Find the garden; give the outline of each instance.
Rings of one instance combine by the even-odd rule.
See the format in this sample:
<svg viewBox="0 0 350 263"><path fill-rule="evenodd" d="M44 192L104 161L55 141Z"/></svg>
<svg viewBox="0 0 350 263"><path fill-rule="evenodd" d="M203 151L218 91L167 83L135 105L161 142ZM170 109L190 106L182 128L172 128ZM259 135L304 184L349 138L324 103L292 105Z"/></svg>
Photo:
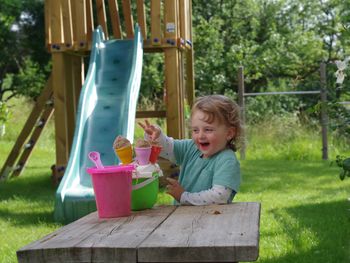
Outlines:
<svg viewBox="0 0 350 263"><path fill-rule="evenodd" d="M350 3L341 0L318 1L287 0L271 1L260 0L238 1L225 0L220 2L193 1L193 27L194 35L196 95L225 94L237 101L237 71L240 66L244 66L246 93L301 91L317 91L322 87L319 69L321 61L326 64L325 88L328 102L321 102L319 95L275 95L247 97L245 103L246 127L246 153L244 159L240 158L243 182L240 191L235 197L234 202L261 202L259 262L270 263L291 262L349 262L350 256L350 110L349 106L350 96ZM50 55L45 51L44 38L43 1L37 0L30 3L18 0L5 0L0 3L0 139L0 165L4 164L30 113L48 77L51 68ZM52 183L50 167L55 163L55 140L54 121L52 117L39 139L21 176L0 181L0 262L8 263L17 262L16 250L62 227L53 217L56 186ZM139 104L139 109L156 110L164 109L163 68L161 55L148 55L144 55L144 64ZM320 116L322 108L327 110L328 161L321 158L323 149ZM162 188L157 199L157 205L173 203L171 198ZM142 129L136 128L135 138L142 136ZM159 119L158 124L164 127L164 121Z"/></svg>
<svg viewBox="0 0 350 263"><path fill-rule="evenodd" d="M339 168L335 163L336 156L340 154L350 155L346 142L334 137L330 142L330 161L321 160L321 150L322 146L320 133L302 126L294 116L284 117L267 120L253 127L248 127L248 143L246 159L241 161L243 179L242 188L234 201L256 201L262 204L260 243L260 256L258 262L346 262L349 257L350 233L349 227L350 219L350 179L340 181L339 176ZM62 226L54 221L53 216L55 187L52 183L50 166L54 163L54 140L53 123L49 123L49 128L45 130L26 168L21 176L0 183L0 242L4 245L0 246L0 262L16 262L16 250L48 234ZM16 100L15 104L28 106L26 112L17 106L12 115L17 121L8 123L7 132L0 140L0 162L3 163L31 107L26 101ZM171 204L171 198L162 191L158 197L158 204Z"/></svg>

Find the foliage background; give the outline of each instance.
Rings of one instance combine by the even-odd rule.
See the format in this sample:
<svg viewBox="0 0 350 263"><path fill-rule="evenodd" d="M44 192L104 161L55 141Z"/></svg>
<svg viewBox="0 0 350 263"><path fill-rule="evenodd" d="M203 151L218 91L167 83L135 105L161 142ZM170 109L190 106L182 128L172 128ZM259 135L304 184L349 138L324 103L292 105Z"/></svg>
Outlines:
<svg viewBox="0 0 350 263"><path fill-rule="evenodd" d="M334 103L340 100L350 100L350 79L347 77L342 87L336 87L334 73L336 69L334 61L350 55L350 1L334 0L233 0L207 1L193 0L193 41L195 53L195 79L197 96L206 94L219 93L235 97L237 84L237 68L244 65L246 92L309 90L319 90L320 86L319 68L321 60L327 63L327 84L329 101L330 127L341 136L349 137L349 112L345 107ZM5 103L15 96L23 95L32 99L36 98L42 89L50 71L50 55L45 51L44 29L43 0L26 1L22 0L1 0L0 6L0 101ZM280 96L276 98L267 97L248 98L248 122L253 123L272 115L287 113L297 115L306 123L313 123L317 117L317 109L313 108L318 102L318 96ZM140 104L144 107L159 109L163 107L164 85L162 54L145 54ZM146 0L146 7L149 12L150 3Z"/></svg>

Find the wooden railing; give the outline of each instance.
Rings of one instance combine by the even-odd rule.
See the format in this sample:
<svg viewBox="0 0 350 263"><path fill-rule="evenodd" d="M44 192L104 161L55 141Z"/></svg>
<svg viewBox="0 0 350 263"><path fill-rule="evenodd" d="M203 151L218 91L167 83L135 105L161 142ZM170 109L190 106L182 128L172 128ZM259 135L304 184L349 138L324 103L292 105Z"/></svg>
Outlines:
<svg viewBox="0 0 350 263"><path fill-rule="evenodd" d="M144 41L144 50L152 52L170 47L191 48L192 37L191 20L191 0L133 0L94 0L45 0L45 6L46 28L46 44L50 52L75 51L86 51L91 49L92 33L95 27L101 25L105 34L106 39L130 39L134 37L134 20L138 23L140 27ZM97 21L93 20L97 17Z"/></svg>

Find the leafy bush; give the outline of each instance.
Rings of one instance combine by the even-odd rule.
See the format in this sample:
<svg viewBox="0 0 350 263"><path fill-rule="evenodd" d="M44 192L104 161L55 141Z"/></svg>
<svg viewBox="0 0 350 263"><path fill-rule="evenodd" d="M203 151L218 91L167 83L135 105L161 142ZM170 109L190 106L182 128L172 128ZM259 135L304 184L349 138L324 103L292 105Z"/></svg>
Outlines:
<svg viewBox="0 0 350 263"><path fill-rule="evenodd" d="M346 176L349 177L350 177L350 157L348 158L343 157L345 156L341 156L337 155L336 158L336 162L337 166L341 168L339 176L341 180L344 180Z"/></svg>
<svg viewBox="0 0 350 263"><path fill-rule="evenodd" d="M298 115L298 110L301 104L298 98L290 96L276 95L272 96L262 96L250 97L246 98L246 109L245 107L246 112L247 122L250 124L254 124L258 123L263 122L267 119L267 120L273 117L280 117L284 118L288 116Z"/></svg>

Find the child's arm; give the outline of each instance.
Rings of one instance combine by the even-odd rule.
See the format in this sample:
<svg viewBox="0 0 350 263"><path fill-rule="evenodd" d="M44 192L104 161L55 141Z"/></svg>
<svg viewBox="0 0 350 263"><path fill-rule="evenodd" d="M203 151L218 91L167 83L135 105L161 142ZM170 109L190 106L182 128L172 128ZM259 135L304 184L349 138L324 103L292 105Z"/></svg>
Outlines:
<svg viewBox="0 0 350 263"><path fill-rule="evenodd" d="M218 185L214 185L211 189L198 192L194 193L186 192L182 186L181 186L177 180L169 178L167 178L169 183L167 186L167 193L174 197L176 200L182 204L189 205L197 205L220 204L225 204L231 202L232 197L232 193L235 194L236 192L229 188L224 186Z"/></svg>
<svg viewBox="0 0 350 263"><path fill-rule="evenodd" d="M156 126L157 125L150 124L148 120L144 120L146 121L144 123L140 122L137 123L142 127L144 131L152 141L158 141L158 137L160 136L161 132L161 131L160 127Z"/></svg>
<svg viewBox="0 0 350 263"><path fill-rule="evenodd" d="M219 185L214 185L211 189L202 191L195 193L184 192L181 196L180 201L181 204L190 205L198 205L219 204L226 204L230 202L231 202L232 197L232 193L235 194L235 191L227 187Z"/></svg>

